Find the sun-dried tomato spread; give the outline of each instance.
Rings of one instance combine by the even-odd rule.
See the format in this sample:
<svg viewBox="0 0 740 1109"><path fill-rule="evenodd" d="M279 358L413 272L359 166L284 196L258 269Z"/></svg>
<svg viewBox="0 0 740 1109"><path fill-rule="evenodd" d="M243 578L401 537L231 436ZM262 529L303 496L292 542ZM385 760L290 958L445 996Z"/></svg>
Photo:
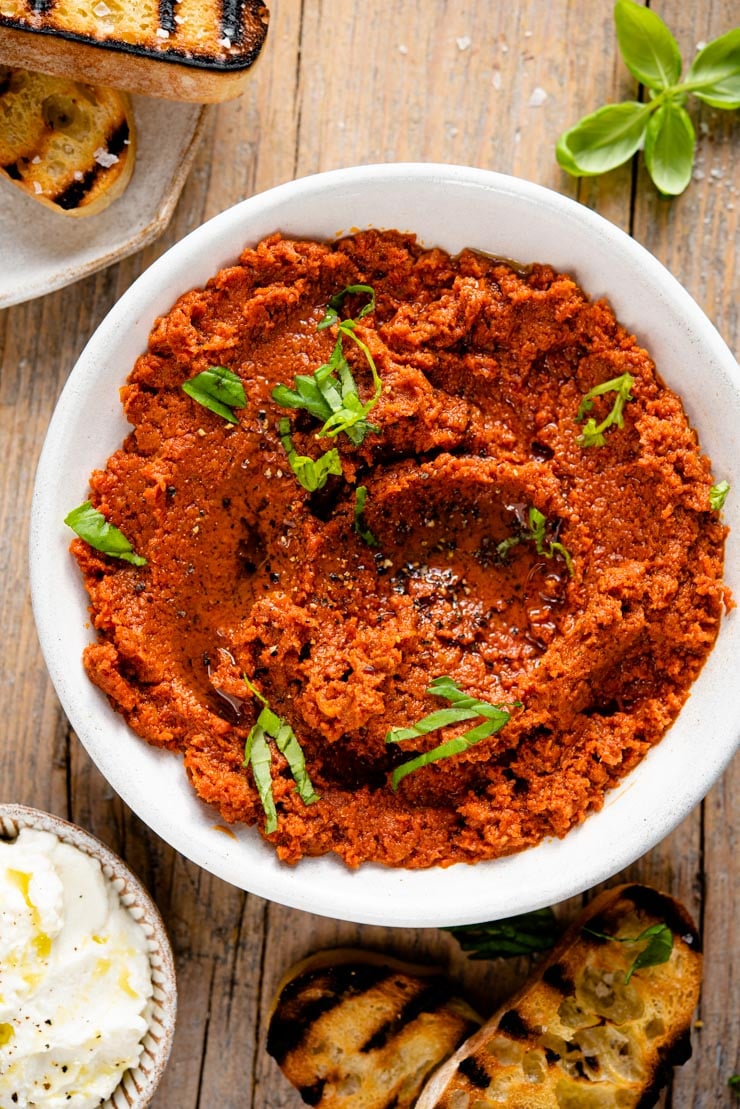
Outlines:
<svg viewBox="0 0 740 1109"><path fill-rule="evenodd" d="M286 758L268 736L277 830L268 836L283 861L335 851L351 866L370 859L391 866L424 867L496 857L566 832L603 804L605 792L634 767L674 720L717 635L724 597L721 579L725 528L710 504L711 472L677 396L663 385L648 354L615 320L607 302L591 303L572 279L540 264L521 270L468 250L454 258L398 233L365 232L332 244L269 238L158 319L121 395L133 432L91 482L91 501L148 562L137 568L73 541L89 594L97 641L85 651L86 671L143 740L181 752L192 786L229 821L265 828L265 813L244 744L265 702L295 732L317 800L302 800ZM320 438L321 420L276 403L271 391L326 364L337 341L337 322L318 328L332 296L356 283L373 287L376 307L359 318L368 298L350 292L338 307L376 364L383 390L366 419L374 426L358 444L346 434ZM450 705L427 692L433 679L448 675L465 695L510 711L507 725L464 750L417 768L392 787L393 768L482 723L480 717L390 744L386 736ZM243 383L247 402L230 422L185 394L182 383L212 366L228 367ZM277 428L287 416L296 455L317 458L336 446L342 470L313 492L300 485ZM632 380L629 398L599 445L584 445L585 411L599 426L610 413L616 395L590 391L627 373ZM374 393L368 360L359 344L347 340L343 349L363 403ZM356 489L368 491L359 518Z"/></svg>

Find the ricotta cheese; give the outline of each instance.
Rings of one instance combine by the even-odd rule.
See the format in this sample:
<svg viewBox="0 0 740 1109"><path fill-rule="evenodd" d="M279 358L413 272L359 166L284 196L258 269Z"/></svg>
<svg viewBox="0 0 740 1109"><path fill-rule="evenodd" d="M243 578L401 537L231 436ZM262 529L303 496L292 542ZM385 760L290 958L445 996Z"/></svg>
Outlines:
<svg viewBox="0 0 740 1109"><path fill-rule="evenodd" d="M49 832L23 828L14 842L0 842L0 1109L90 1109L101 1105L117 1086L124 1071L137 1065L148 1023L152 983L145 934L124 907L97 861Z"/></svg>

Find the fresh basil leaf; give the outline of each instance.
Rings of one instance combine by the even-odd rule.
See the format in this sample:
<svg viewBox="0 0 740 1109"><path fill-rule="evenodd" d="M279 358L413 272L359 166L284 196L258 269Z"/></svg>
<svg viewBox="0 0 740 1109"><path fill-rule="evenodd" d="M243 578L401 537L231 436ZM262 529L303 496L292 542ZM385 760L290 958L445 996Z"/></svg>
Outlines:
<svg viewBox="0 0 740 1109"><path fill-rule="evenodd" d="M561 928L551 907L538 910L499 921L463 926L449 927L442 930L449 931L472 960L514 957L533 954L550 950L559 939Z"/></svg>
<svg viewBox="0 0 740 1109"><path fill-rule="evenodd" d="M272 735L279 750L284 754L296 784L300 798L306 804L310 804L319 800L319 795L315 792L306 769L305 758L302 748L291 726L283 721L279 720L277 729L268 733Z"/></svg>
<svg viewBox="0 0 740 1109"><path fill-rule="evenodd" d="M734 1073L728 1080L728 1087L740 1096L740 1075Z"/></svg>
<svg viewBox="0 0 740 1109"><path fill-rule="evenodd" d="M246 742L243 766L251 766L254 780L266 818L265 829L266 834L272 834L277 828L277 813L272 788L271 764L272 760L270 749L265 732L259 722L259 717L257 722L250 731Z"/></svg>
<svg viewBox="0 0 740 1109"><path fill-rule="evenodd" d="M645 164L652 180L661 193L667 196L675 196L683 192L690 183L693 169L695 142L695 131L689 115L684 108L669 99L657 109L648 122L645 140Z"/></svg>
<svg viewBox="0 0 740 1109"><path fill-rule="evenodd" d="M242 381L235 373L226 367L212 366L183 383L182 388L184 392L202 406L219 415L230 423L236 423L236 417L233 408L246 408L247 401Z"/></svg>
<svg viewBox="0 0 740 1109"><path fill-rule="evenodd" d="M354 521L354 528L356 532L365 543L372 547L378 547L379 543L372 531L365 522L364 513L367 496L367 488L364 486L357 486L355 492Z"/></svg>
<svg viewBox="0 0 740 1109"><path fill-rule="evenodd" d="M269 835L277 829L277 813L272 790L271 755L268 739L273 739L278 749L284 754L301 799L306 805L320 800L314 789L307 771L302 748L291 726L271 710L265 698L244 674L243 679L248 689L263 705L255 724L250 730L245 745L243 767L250 766L266 817L265 832Z"/></svg>
<svg viewBox="0 0 740 1109"><path fill-rule="evenodd" d="M430 694L443 697L451 702L453 707L433 712L411 727L391 729L386 736L386 743L395 743L421 736L451 724L480 716L484 716L484 723L396 767L391 776L392 789L396 790L401 780L414 771L435 761L461 753L477 743L502 729L510 718L510 713L501 706L479 700L464 693L450 676L443 676L433 680L426 691ZM521 702L514 702L511 707L521 707Z"/></svg>
<svg viewBox="0 0 740 1109"><path fill-rule="evenodd" d="M559 138L556 145L556 159L561 168L573 176L589 176L580 170L567 144L567 138L568 132L564 132Z"/></svg>
<svg viewBox="0 0 740 1109"><path fill-rule="evenodd" d="M740 107L740 28L735 28L707 44L695 58L686 80L686 85L697 97L711 106L720 109L735 109Z"/></svg>
<svg viewBox="0 0 740 1109"><path fill-rule="evenodd" d="M602 939L625 944L630 944L648 941L647 946L638 954L626 973L623 983L628 984L632 976L637 970L650 966L663 964L669 960L673 947L673 934L670 928L664 923L657 923L645 929L638 936L630 937L620 937L597 931L588 927L583 928L584 932Z"/></svg>
<svg viewBox="0 0 740 1109"><path fill-rule="evenodd" d="M646 967L663 964L669 961L673 947L673 934L671 930L664 922L652 926L644 930L633 942L649 941L647 945L637 956L626 974L624 981L627 985L633 974L638 970Z"/></svg>
<svg viewBox="0 0 740 1109"><path fill-rule="evenodd" d="M635 78L653 90L661 90L676 84L680 77L682 66L681 54L676 40L664 22L655 12L630 0L617 0L614 10L614 17L619 47L626 65Z"/></svg>
<svg viewBox="0 0 740 1109"><path fill-rule="evenodd" d="M628 101L619 104L607 105L585 117L561 136L556 152L560 166L575 176L588 176L603 173L622 165L638 150L643 139L652 105Z"/></svg>
<svg viewBox="0 0 740 1109"><path fill-rule="evenodd" d="M332 448L315 460L308 456L298 455L293 446L289 421L284 418L279 421L279 431L281 442L288 458L289 463L300 484L309 492L313 492L324 487L330 475L342 476L342 469L340 457L336 448Z"/></svg>
<svg viewBox="0 0 740 1109"><path fill-rule="evenodd" d="M723 507L730 489L729 483L725 480L718 483L712 486L709 494L710 506L713 511L720 511Z"/></svg>
<svg viewBox="0 0 740 1109"><path fill-rule="evenodd" d="M100 552L138 566L147 565L147 559L134 553L130 543L118 528L108 522L100 512L92 507L88 501L69 512L63 522L92 547Z"/></svg>

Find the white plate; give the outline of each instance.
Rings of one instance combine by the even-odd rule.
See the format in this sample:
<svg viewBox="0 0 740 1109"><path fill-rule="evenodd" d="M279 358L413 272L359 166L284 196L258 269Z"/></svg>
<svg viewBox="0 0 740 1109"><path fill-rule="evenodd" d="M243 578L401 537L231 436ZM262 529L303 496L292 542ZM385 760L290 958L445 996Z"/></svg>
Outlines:
<svg viewBox="0 0 740 1109"><path fill-rule="evenodd" d="M241 249L278 229L289 235L330 239L341 229L372 226L416 231L424 243L455 252L467 246L523 261L543 260L571 272L591 297L609 296L619 319L649 348L665 381L680 392L718 479L728 479L734 487L724 513L731 527L726 560L726 583L740 596L740 374L730 351L691 297L656 259L623 232L587 208L539 186L499 174L457 166L393 165L339 170L284 185L247 200L200 227L153 264L116 304L90 341L70 377L51 422L38 469L31 520L31 580L34 611L42 647L56 689L75 730L106 778L141 818L179 851L221 878L270 899L308 911L361 922L400 926L431 926L493 919L555 903L611 877L666 836L705 794L733 755L740 729L740 689L734 677L740 655L740 620L735 612L724 621L716 645L676 723L660 743L606 800L605 807L567 835L498 861L421 871L393 870L367 864L352 872L335 858L303 859L296 867L283 866L254 829L238 828L232 838L215 829L220 817L197 800L178 757L140 741L85 676L80 656L93 635L88 624L87 599L76 563L68 552L71 534L62 521L69 508L85 499L91 469L102 466L128 432L117 391L146 342L154 317L167 311L178 296L236 260Z"/></svg>
<svg viewBox="0 0 740 1109"><path fill-rule="evenodd" d="M72 219L51 211L3 179L0 183L0 245L3 264L0 268L0 309L50 293L137 251L160 235L166 229L198 146L207 110L203 105L177 103L134 95L132 101L138 140L134 173L124 193L100 214Z"/></svg>

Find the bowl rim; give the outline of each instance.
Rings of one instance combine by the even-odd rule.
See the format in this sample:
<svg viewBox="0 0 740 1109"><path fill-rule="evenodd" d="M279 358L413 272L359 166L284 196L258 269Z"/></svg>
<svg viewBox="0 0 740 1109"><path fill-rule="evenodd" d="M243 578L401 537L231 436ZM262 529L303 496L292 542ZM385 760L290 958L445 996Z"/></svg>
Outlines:
<svg viewBox="0 0 740 1109"><path fill-rule="evenodd" d="M15 803L0 803L0 841L12 842L24 827L53 833L61 841L69 844L100 863L104 878L113 888L123 909L128 912L145 936L153 990L149 1007L148 1028L141 1042L143 1049L138 1065L124 1072L118 1085L101 1109L145 1109L152 1098L169 1059L174 1035L177 1009L177 984L172 949L159 909L141 882L124 861L104 843L84 828L50 812Z"/></svg>
<svg viewBox="0 0 740 1109"><path fill-rule="evenodd" d="M593 237L607 258L619 258L647 296L654 294L672 315L670 322L683 328L721 379L740 419L740 374L731 352L701 309L662 263L618 227L572 199L529 181L471 167L429 163L393 163L334 170L290 181L240 202L192 231L151 265L116 303L88 341L57 403L40 457L34 490L30 538L32 600L42 651L62 705L85 747L108 780L133 810L168 843L213 874L253 893L292 907L359 923L420 927L471 922L511 915L557 902L604 881L645 853L675 828L707 792L731 759L740 733L738 713L722 734L722 741L703 750L701 764L668 795L643 798L632 826L623 831L607 814L629 792L634 796L639 768L651 764L653 779L666 769L668 734L607 797L605 806L561 840L548 840L513 856L477 863L473 871L464 864L427 871L385 869L363 881L376 864L363 864L359 871L349 871L337 859L303 859L296 867L276 866L271 848L266 859L255 830L245 852L245 832L233 833L234 849L172 823L162 808L143 810L138 790L94 734L89 698L82 705L68 673L68 660L60 648L47 577L51 566L44 533L53 509L45 486L60 462L64 430L110 349L131 326L147 335L156 315L168 310L179 294L202 283L261 236L249 230L288 202L294 209L330 194L352 196L369 188L456 190L540 209L543 216L562 221L564 233ZM485 892L460 900L460 881L466 890L476 883L444 878L461 867L493 880ZM599 821L614 838L603 852L589 848L589 830ZM432 873L442 896L435 901L418 875ZM203 806L194 800L188 809L203 830ZM132 366L128 362L114 380L120 383ZM108 731L115 714L100 693L108 714ZM600 293L582 284L592 300ZM537 852L545 866L530 863ZM523 876L523 889L516 881L517 868ZM618 307L616 316L629 327Z"/></svg>

